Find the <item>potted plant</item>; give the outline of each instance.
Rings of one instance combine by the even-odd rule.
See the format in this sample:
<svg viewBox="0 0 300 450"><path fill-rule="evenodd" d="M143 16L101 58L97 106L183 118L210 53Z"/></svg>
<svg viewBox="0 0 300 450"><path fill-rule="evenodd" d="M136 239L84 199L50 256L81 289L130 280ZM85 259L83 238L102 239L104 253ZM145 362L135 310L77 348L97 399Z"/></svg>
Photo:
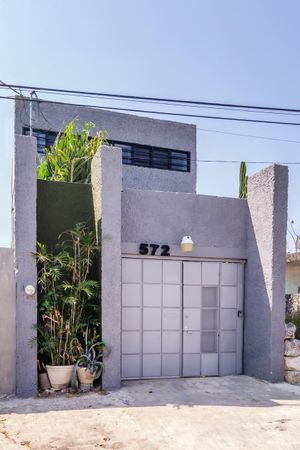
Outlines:
<svg viewBox="0 0 300 450"><path fill-rule="evenodd" d="M47 372L46 368L44 364L38 360L37 362L38 366L38 382L40 390L43 391L47 390L51 388L51 386Z"/></svg>
<svg viewBox="0 0 300 450"><path fill-rule="evenodd" d="M44 244L38 244L38 250L36 255L39 267L38 275L39 293L39 312L40 318L37 333L38 353L47 361L46 366L51 385L54 390L60 390L69 386L71 380L73 365L80 355L74 349L74 339L78 338L89 322L95 329L99 328L99 282L91 278L91 267L99 248L96 243L95 233L87 228L85 224L80 223L70 230L60 235L58 244L53 252L49 252Z"/></svg>
<svg viewBox="0 0 300 450"><path fill-rule="evenodd" d="M85 333L85 349L81 351L81 356L77 360L73 368L72 381L72 386L74 389L78 389L78 380L79 382L81 391L87 391L91 390L94 382L96 380L101 376L104 366L102 359L108 354L105 344L102 342L95 342L95 335L92 341L88 341L88 334L89 330L87 329ZM79 348L80 344L79 342L78 346Z"/></svg>

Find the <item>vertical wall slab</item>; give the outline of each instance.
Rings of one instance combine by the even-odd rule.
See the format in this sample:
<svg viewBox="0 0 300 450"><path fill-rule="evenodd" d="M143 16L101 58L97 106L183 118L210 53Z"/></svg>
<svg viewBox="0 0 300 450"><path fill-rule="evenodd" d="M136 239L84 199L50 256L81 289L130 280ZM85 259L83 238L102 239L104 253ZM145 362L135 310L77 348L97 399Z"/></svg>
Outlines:
<svg viewBox="0 0 300 450"><path fill-rule="evenodd" d="M102 308L101 318L102 324L102 339L108 345L111 350L109 357L105 358L105 368L102 380L104 388L112 388L120 386L120 340L121 320L120 316L121 306L121 200L122 178L122 162L121 149L114 147L102 147L95 156L92 163L92 183L96 225L97 232L101 243L101 286Z"/></svg>
<svg viewBox="0 0 300 450"><path fill-rule="evenodd" d="M0 341L2 344L0 347L0 395L5 394L14 394L16 389L16 312L15 288L14 269L14 259L13 250L10 248L0 248L0 315L1 319L0 334Z"/></svg>
<svg viewBox="0 0 300 450"><path fill-rule="evenodd" d="M36 178L36 139L31 137L15 136L14 174L13 183L13 228L15 260L16 286L16 346L17 350L16 371L16 390L18 395L29 395L37 391L37 358L36 345L30 341L36 336L35 326L37 321L37 295L27 296L24 289L27 284L37 287L37 275L35 258L33 254L36 250Z"/></svg>
<svg viewBox="0 0 300 450"><path fill-rule="evenodd" d="M284 296L285 292L285 265L286 243L287 205L288 179L288 168L283 166L275 165L260 172L249 178L248 187L248 205L249 209L248 226L248 259L245 270L245 319L244 342L244 370L245 374L275 382L283 380L283 349L285 306Z"/></svg>

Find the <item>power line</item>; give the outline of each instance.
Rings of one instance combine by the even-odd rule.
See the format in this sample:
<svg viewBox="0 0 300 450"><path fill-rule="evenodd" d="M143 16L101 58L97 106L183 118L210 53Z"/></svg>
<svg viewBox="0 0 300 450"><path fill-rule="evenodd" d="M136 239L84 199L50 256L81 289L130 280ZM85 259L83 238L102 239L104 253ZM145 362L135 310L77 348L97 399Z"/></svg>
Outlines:
<svg viewBox="0 0 300 450"><path fill-rule="evenodd" d="M213 129L199 128L197 125L197 129L201 131L217 133L228 135L243 137L253 138L258 139L268 140L281 142L294 143L300 144L300 141L287 139L278 138L274 138L270 137L253 135L238 133L229 132L218 130ZM41 110L38 112L40 112L46 122L51 126L51 125ZM3 82L0 79L0 82L4 85L3 87L10 89L12 88ZM19 94L15 89L11 89L15 92ZM35 94L37 98L38 98L36 94ZM95 98L97 97L93 97L91 98ZM118 99L114 99L112 100L116 100ZM0 88L2 87L1 85Z"/></svg>
<svg viewBox="0 0 300 450"><path fill-rule="evenodd" d="M196 108L206 109L225 110L232 110L232 108L229 107L205 105L191 104L180 103L178 104L173 102L163 101L141 100L135 99L133 98L121 99L117 97L110 97L109 100L117 101L134 102L146 104L157 104L161 105L181 107ZM287 112L269 111L265 111L235 107L233 110L237 112L243 112L264 114L283 115L295 116L299 116L300 112ZM58 92L53 91L49 92L45 92L46 94L55 95L74 97L84 98L101 99L108 99L100 94L98 95L88 94L81 94L65 92ZM0 86L1 89L5 88L5 86Z"/></svg>
<svg viewBox="0 0 300 450"><path fill-rule="evenodd" d="M222 107L231 108L244 108L254 110L270 111L293 112L300 113L300 109L281 107L274 107L258 105L248 105L228 103L208 102L192 100L187 100L171 98L165 98L144 96L140 96L124 94L113 94L100 92L96 92L64 89L22 85L10 84L11 88L17 88L27 90L34 90L42 92L47 92L75 94L108 97L112 97L122 99L134 99L161 102L165 102L187 104L201 105Z"/></svg>
<svg viewBox="0 0 300 450"><path fill-rule="evenodd" d="M22 96L22 95L21 91L18 91L11 86L5 83L4 83L1 79L0 82L2 86L0 86L1 88L5 88L10 90L16 93L17 94Z"/></svg>
<svg viewBox="0 0 300 450"><path fill-rule="evenodd" d="M0 96L1 99L14 100L18 100L41 103L50 103L67 105L80 106L88 106L90 105L85 105L69 103L53 101L42 100L38 98L34 99L32 98L28 98L24 97L20 98ZM300 141L286 140L282 139L278 139L266 137L250 135L245 135L236 133L224 132L219 130L203 129L196 127L203 131L213 132L241 136L251 137L255 138L277 140L287 142L300 143ZM215 163L236 164L240 164L242 160L223 160L211 159L207 160L203 159L196 159L191 161L203 163ZM244 161L248 164L270 164L293 165L300 165L300 161L298 162L292 161L286 162L262 161ZM110 108L104 108L95 106L98 109L112 109ZM300 125L300 124L290 123L290 125ZM118 107L113 109L119 109Z"/></svg>
<svg viewBox="0 0 300 450"><path fill-rule="evenodd" d="M300 165L300 161L298 162L292 161L288 162L284 162L264 161L255 161L235 160L210 160L200 159L202 160L197 159L195 160L191 160L193 161L203 163L224 163L239 164L243 161L248 164L267 164L290 165Z"/></svg>
<svg viewBox="0 0 300 450"><path fill-rule="evenodd" d="M40 99L36 100L25 97L20 98L16 97L10 97L0 96L0 98L8 100L30 101L35 102L44 103L48 103L60 105L70 106L85 107L103 110L134 112L140 113L162 115L183 117L198 118L216 120L220 120L242 122L253 123L268 124L279 125L296 126L300 126L300 123L296 122L275 121L256 119L238 118L234 117L214 116L183 113L162 111L146 110L120 107L102 106L86 104L82 104L56 101L48 100L42 100Z"/></svg>
<svg viewBox="0 0 300 450"><path fill-rule="evenodd" d="M228 132L219 130L211 129L201 128L197 126L197 130L198 130L206 132L218 133L228 135L236 136L241 137L245 137L259 139L275 141L281 142L294 143L300 144L300 141L287 139L279 138L274 138L265 136L261 136L245 134L240 133Z"/></svg>

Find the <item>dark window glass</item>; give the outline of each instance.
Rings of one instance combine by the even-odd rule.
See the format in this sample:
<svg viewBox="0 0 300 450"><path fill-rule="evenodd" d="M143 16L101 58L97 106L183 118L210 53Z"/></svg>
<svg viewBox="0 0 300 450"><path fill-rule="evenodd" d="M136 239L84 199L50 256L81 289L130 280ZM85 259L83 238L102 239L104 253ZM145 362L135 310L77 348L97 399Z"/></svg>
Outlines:
<svg viewBox="0 0 300 450"><path fill-rule="evenodd" d="M151 158L150 149L146 148L142 148L133 146L133 153L132 164L138 166L147 167L151 167Z"/></svg>
<svg viewBox="0 0 300 450"><path fill-rule="evenodd" d="M168 169L169 167L169 152L165 150L161 150L153 149L152 154L152 166L153 168L164 169Z"/></svg>
<svg viewBox="0 0 300 450"><path fill-rule="evenodd" d="M181 152L171 151L171 169L174 170L186 172L189 171L189 155L186 153Z"/></svg>
<svg viewBox="0 0 300 450"><path fill-rule="evenodd" d="M37 139L37 149L38 153L43 154L45 153L45 147L49 148L50 146L54 144L57 134L56 132L39 130L33 129L32 135L33 134ZM29 136L30 132L29 128L24 128L23 130L23 134Z"/></svg>
<svg viewBox="0 0 300 450"><path fill-rule="evenodd" d="M120 145L117 144L115 145L122 148L122 163L125 164L129 165L132 164L132 147L133 146L124 144Z"/></svg>
<svg viewBox="0 0 300 450"><path fill-rule="evenodd" d="M168 149L124 143L117 141L107 141L112 145L121 147L122 149L123 164L141 166L165 170L169 170L185 172L190 172L190 152L178 151Z"/></svg>
<svg viewBox="0 0 300 450"><path fill-rule="evenodd" d="M123 164L167 170L186 172L190 172L190 152L178 151L160 148L120 142L114 141L108 141L108 143L122 148L122 160ZM49 148L53 145L57 136L57 132L33 129L33 134L37 139L37 149L38 153L43 155L45 152L45 147ZM29 128L23 128L23 135L29 135L30 133Z"/></svg>

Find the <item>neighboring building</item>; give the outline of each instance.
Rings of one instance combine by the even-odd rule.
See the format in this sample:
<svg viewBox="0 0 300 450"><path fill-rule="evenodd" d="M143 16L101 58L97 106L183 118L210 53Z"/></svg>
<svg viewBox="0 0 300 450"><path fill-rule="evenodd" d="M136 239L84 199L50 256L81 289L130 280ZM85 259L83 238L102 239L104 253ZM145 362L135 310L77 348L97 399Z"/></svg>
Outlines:
<svg viewBox="0 0 300 450"><path fill-rule="evenodd" d="M14 242L16 281L16 315L17 327L16 384L18 393L28 393L36 388L35 349L29 347L28 341L34 335L33 326L36 322L36 294L29 298L24 291L26 284L36 285L36 269L32 253L43 223L44 231L50 232L54 226L55 217L65 223L77 210L88 205L97 225L101 222L101 237L110 236L102 242L101 265L103 338L113 350L106 363L103 381L105 387L118 387L121 379L154 377L213 376L243 373L276 382L283 380L284 290L288 177L287 168L275 164L249 178L248 200L201 195L196 195L196 126L88 108L44 103L39 106L34 103L33 130L37 139L28 137L28 105L17 100L15 120L16 138L14 180ZM76 116L80 125L87 121L95 123L95 129L107 130L113 147L100 149L93 162L92 181L82 203L74 208L67 183L37 184L35 175L36 155L55 138L56 133ZM191 236L194 243L193 252L182 252L180 244L183 236ZM79 197L81 187L75 186Z"/></svg>
<svg viewBox="0 0 300 450"><path fill-rule="evenodd" d="M300 314L300 252L296 252L294 253L288 253L286 256L286 283L285 287L286 311L287 315Z"/></svg>
<svg viewBox="0 0 300 450"><path fill-rule="evenodd" d="M286 295L300 294L300 251L295 253L288 253L286 257L286 284L285 291Z"/></svg>

